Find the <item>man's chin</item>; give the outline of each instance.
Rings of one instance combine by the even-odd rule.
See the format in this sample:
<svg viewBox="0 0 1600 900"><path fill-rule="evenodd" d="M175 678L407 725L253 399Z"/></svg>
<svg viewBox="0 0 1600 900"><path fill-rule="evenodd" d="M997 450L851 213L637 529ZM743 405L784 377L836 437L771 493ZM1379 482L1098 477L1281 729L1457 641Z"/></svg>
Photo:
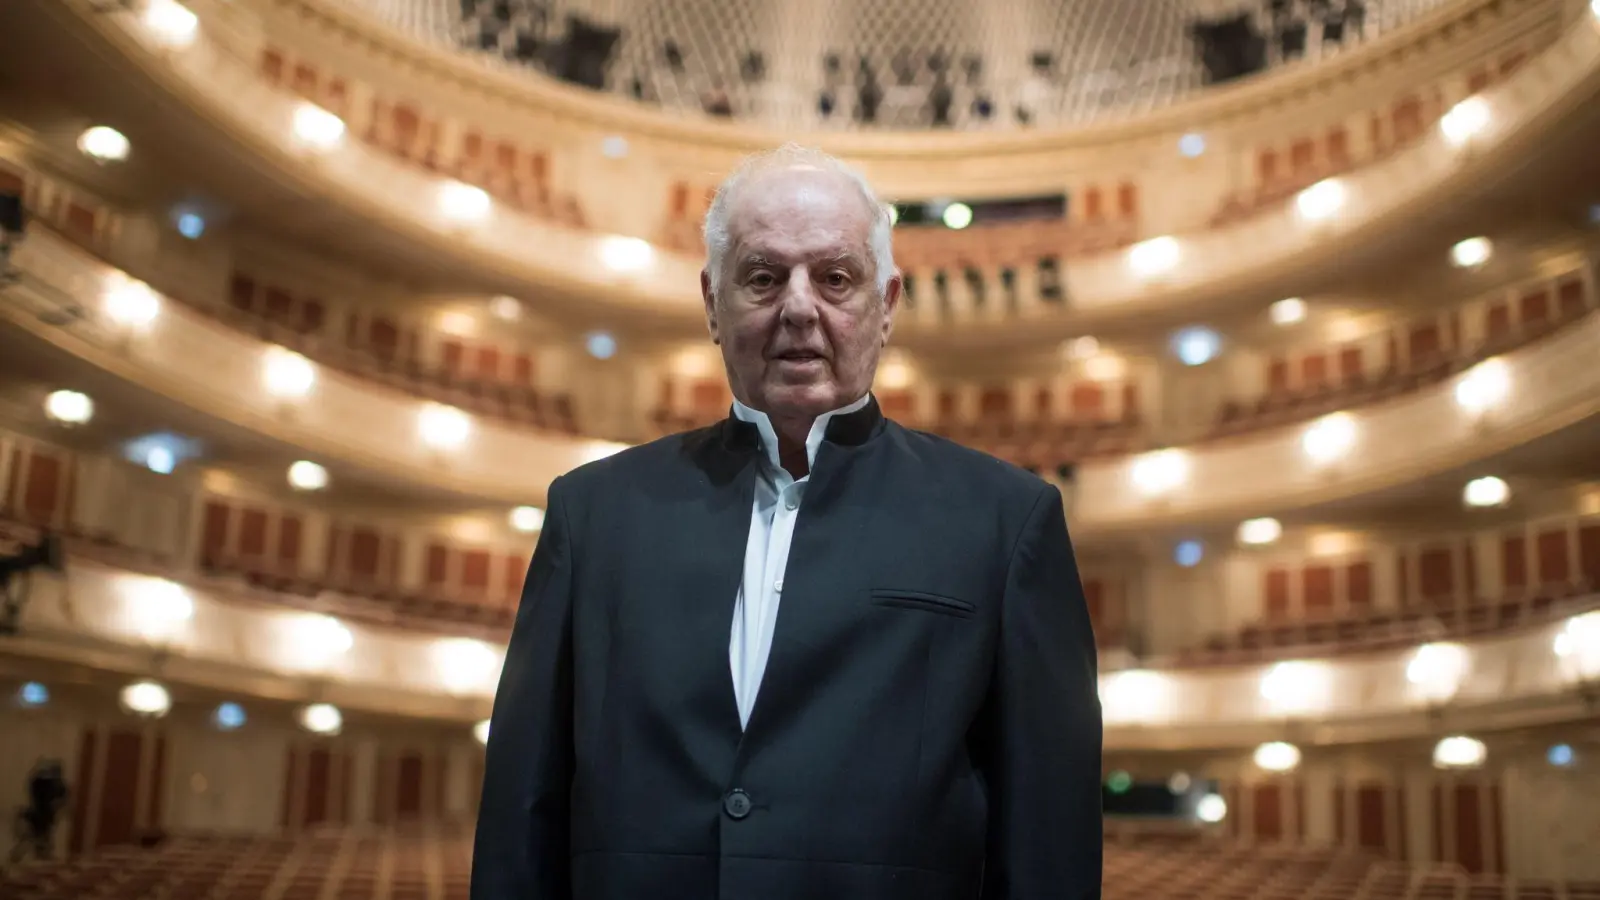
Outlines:
<svg viewBox="0 0 1600 900"><path fill-rule="evenodd" d="M829 412L848 402L850 398L842 398L838 386L829 380L815 383L803 384L787 383L769 386L766 392L766 401L769 415L788 417L816 417Z"/></svg>

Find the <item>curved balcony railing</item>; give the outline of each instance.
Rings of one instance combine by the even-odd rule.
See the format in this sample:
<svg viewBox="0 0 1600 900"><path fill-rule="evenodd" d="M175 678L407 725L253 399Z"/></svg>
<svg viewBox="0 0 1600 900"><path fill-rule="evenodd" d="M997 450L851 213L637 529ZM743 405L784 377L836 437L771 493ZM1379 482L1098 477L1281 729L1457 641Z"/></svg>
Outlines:
<svg viewBox="0 0 1600 900"><path fill-rule="evenodd" d="M1438 132L1408 149L1343 178L1344 208L1324 222L1307 222L1290 203L1245 221L1178 240L1173 266L1162 274L1137 276L1120 253L1086 259L1061 275L1070 304L1047 303L1027 291L1015 306L961 302L921 305L907 320L908 341L935 334L952 322L964 322L963 334L977 334L985 324L1006 328L1019 321L1029 322L1029 334L1043 341L1107 315L1145 311L1178 302L1238 291L1254 278L1329 259L1399 223L1414 209L1438 207L1536 143L1552 124L1600 90L1600 27L1590 18L1575 20L1551 47L1483 96L1494 111L1493 127L1464 148L1452 147ZM297 145L290 125L298 100L264 86L252 67L260 46L259 28L242 9L229 12L226 4L204 4L202 37L185 50L165 49L126 17L85 17L79 21L101 33L166 89L223 126L243 146L270 162L275 177L305 193L331 199L455 260L517 280L547 285L591 305L597 295L618 307L688 319L700 315L694 293L700 260L661 252L630 274L618 274L604 264L607 235L577 232L494 207L477 223L461 226L434 212L440 179L352 141L319 155ZM713 129L698 158L728 155ZM990 151L997 168L1013 172L1021 163L996 147ZM649 116L637 120L642 138L660 132ZM870 142L854 149L871 161ZM430 58L417 66L454 65ZM593 112L579 120L593 124Z"/></svg>
<svg viewBox="0 0 1600 900"><path fill-rule="evenodd" d="M1336 429L1316 422L1225 442L1083 464L1075 477L1069 513L1078 531L1141 529L1186 521L1259 515L1380 490L1480 460L1600 414L1600 316L1589 315L1540 342L1490 360L1422 391L1340 415ZM429 449L418 432L424 401L371 388L335 372L320 372L314 392L298 401L275 400L263 389L262 366L273 348L171 302L141 331L117 325L105 312L107 292L128 281L121 273L89 258L48 232L39 232L19 247L13 260L26 277L8 290L3 314L15 324L105 369L215 416L331 458L342 459L390 474L496 500L541 501L551 480L588 460L616 451L618 444L527 432L485 419L470 419L471 434L454 450ZM76 307L84 315L59 326L62 309Z"/></svg>
<svg viewBox="0 0 1600 900"><path fill-rule="evenodd" d="M37 575L12 652L140 674L159 663L162 678L245 694L331 702L348 707L471 721L486 716L505 649L488 642L405 633L336 622L312 613L238 605L199 589L100 565L78 563L67 580ZM1407 677L1416 648L1325 660L1298 660L1261 666L1191 670L1106 672L1100 677L1108 746L1117 749L1243 744L1315 727L1316 743L1398 738L1429 733L1443 711L1455 727L1523 725L1585 718L1583 695L1600 675L1593 614L1460 645L1459 665L1426 678Z"/></svg>

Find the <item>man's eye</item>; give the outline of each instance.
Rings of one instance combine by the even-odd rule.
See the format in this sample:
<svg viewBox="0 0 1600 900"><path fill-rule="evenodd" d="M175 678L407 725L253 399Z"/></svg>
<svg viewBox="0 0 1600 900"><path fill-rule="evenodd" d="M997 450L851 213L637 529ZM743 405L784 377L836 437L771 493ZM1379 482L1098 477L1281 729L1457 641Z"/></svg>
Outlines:
<svg viewBox="0 0 1600 900"><path fill-rule="evenodd" d="M841 271L832 271L826 277L826 283L831 287L844 287L848 285L850 280L848 275Z"/></svg>
<svg viewBox="0 0 1600 900"><path fill-rule="evenodd" d="M752 287L759 289L764 289L773 286L775 279L770 273L764 272L759 272L750 276L747 283Z"/></svg>

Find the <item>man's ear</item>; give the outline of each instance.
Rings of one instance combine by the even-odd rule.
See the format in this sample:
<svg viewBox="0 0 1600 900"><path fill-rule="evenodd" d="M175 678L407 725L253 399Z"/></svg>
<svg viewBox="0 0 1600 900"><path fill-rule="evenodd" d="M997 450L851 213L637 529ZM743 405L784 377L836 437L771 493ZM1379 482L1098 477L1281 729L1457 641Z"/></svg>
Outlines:
<svg viewBox="0 0 1600 900"><path fill-rule="evenodd" d="M886 346L892 332L894 319L903 288L903 278L901 272L897 269L891 277L886 285L883 298L884 306L884 313L882 325L881 343Z"/></svg>
<svg viewBox="0 0 1600 900"><path fill-rule="evenodd" d="M720 344L720 337L717 317L715 296L709 272L703 269L700 275L700 284L705 311L708 331L713 344Z"/></svg>

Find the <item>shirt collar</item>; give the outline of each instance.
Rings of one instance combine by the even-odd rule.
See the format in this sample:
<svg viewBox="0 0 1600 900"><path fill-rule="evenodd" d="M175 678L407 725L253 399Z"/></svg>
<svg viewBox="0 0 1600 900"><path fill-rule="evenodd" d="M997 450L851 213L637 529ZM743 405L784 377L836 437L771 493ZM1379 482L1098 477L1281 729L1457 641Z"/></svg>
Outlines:
<svg viewBox="0 0 1600 900"><path fill-rule="evenodd" d="M733 416L739 420L755 426L759 433L761 446L769 463L776 469L781 468L777 437L769 416L765 413L752 408L735 399L733 403ZM814 465L817 452L827 433L829 422L836 416L854 413L863 409L873 400L870 392L853 403L818 416L811 427L805 442L808 468Z"/></svg>

